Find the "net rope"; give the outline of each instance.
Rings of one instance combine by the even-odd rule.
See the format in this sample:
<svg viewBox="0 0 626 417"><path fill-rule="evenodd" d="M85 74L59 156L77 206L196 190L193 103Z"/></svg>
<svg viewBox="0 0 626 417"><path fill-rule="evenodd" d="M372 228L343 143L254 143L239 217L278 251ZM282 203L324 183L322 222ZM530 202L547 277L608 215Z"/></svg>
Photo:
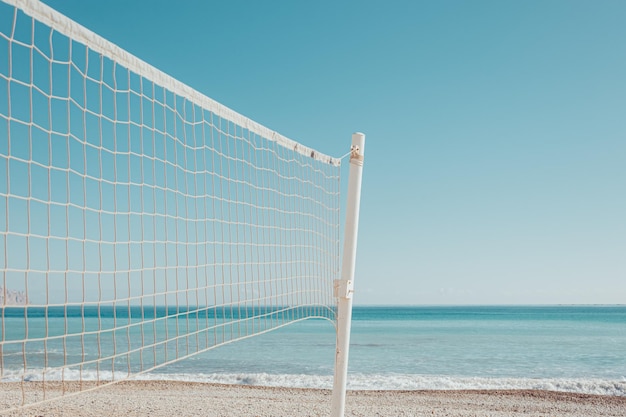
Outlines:
<svg viewBox="0 0 626 417"><path fill-rule="evenodd" d="M35 0L1 0L0 13L0 384L7 392L0 400L0 413L136 376L217 346L260 334L306 318L336 319L332 284L339 271L339 199L340 159L331 158L280 135L240 115L166 75Z"/></svg>

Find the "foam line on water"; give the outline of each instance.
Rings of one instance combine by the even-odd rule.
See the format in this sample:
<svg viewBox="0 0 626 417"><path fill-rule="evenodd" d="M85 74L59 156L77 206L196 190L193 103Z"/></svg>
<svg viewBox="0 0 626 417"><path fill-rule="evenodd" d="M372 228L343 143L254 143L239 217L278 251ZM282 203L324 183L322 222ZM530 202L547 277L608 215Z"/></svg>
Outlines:
<svg viewBox="0 0 626 417"><path fill-rule="evenodd" d="M584 378L501 378L459 377L402 374L351 374L348 379L348 389L358 390L543 390L615 396L626 396L626 377L616 380ZM332 388L332 375L324 375L249 373L150 373L136 376L134 380L161 380L259 386L328 389ZM45 373L47 381L64 380L95 380L108 381L112 379L119 380L127 378L127 373L121 372L100 371L97 375L95 371L83 371L81 376L78 370L70 369L61 370L57 369ZM2 382L20 382L21 373L4 372ZM41 380L41 370L33 369L24 376L24 380L31 381Z"/></svg>

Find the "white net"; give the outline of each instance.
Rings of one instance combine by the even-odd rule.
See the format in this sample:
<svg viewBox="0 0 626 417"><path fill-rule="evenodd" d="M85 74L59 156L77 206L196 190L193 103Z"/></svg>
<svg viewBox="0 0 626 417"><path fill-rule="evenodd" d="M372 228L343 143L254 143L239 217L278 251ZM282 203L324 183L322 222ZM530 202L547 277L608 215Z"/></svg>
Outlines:
<svg viewBox="0 0 626 417"><path fill-rule="evenodd" d="M235 113L146 64L36 1L3 0L0 6L0 384L15 394L0 401L0 412L131 377L231 341L255 335L308 317L335 319L333 284L339 269L339 161L291 141Z"/></svg>

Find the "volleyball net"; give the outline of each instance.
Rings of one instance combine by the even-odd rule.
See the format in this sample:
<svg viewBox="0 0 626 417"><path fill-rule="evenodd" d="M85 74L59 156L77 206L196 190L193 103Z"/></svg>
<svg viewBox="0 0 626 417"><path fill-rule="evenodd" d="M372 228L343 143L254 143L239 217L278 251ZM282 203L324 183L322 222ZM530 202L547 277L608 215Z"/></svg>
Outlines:
<svg viewBox="0 0 626 417"><path fill-rule="evenodd" d="M0 410L10 410L134 376L226 343L256 335L307 318L337 319L333 286L341 268L339 250L340 159L331 158L253 122L170 77L44 5L34 0L1 0L0 15L0 384L20 386L13 397L3 399Z"/></svg>

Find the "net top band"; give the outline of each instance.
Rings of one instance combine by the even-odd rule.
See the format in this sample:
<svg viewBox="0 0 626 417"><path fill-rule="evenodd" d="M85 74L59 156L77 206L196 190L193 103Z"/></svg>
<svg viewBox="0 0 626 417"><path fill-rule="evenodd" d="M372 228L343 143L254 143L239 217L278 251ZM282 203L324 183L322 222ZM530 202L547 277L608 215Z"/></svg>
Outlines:
<svg viewBox="0 0 626 417"><path fill-rule="evenodd" d="M60 13L38 0L0 0L6 3L17 7L33 18L49 26L58 32L88 47L98 53L125 67L129 70L212 112L219 117L226 119L252 132L277 143L283 147L330 165L339 166L342 159L331 157L299 143L280 134L250 119L212 99L133 55L116 45Z"/></svg>

